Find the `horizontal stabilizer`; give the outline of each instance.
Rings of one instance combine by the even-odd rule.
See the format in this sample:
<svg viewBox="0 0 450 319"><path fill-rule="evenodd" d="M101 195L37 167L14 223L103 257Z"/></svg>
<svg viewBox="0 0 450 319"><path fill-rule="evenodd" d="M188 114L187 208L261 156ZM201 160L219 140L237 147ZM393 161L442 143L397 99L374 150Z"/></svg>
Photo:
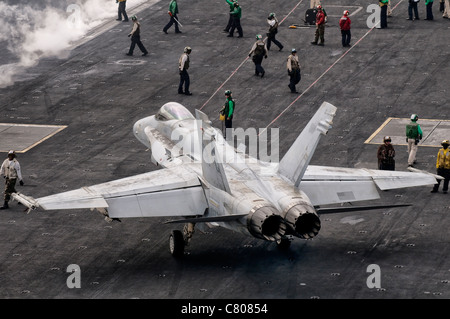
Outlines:
<svg viewBox="0 0 450 319"><path fill-rule="evenodd" d="M230 215L222 216L208 217L188 218L164 222L164 224L175 223L190 223L211 222L228 222L230 221L239 219L240 218L245 217L249 214L240 214L236 215Z"/></svg>
<svg viewBox="0 0 450 319"><path fill-rule="evenodd" d="M312 181L303 179L300 189L305 192L313 205L321 205L334 204L367 200L375 200L380 198L376 186L372 180L355 180L351 181L343 180L316 180Z"/></svg>
<svg viewBox="0 0 450 319"><path fill-rule="evenodd" d="M380 171L372 170L378 175L371 175L376 185L382 190L396 189L400 188L409 187L415 187L420 186L433 185L437 183L435 176L431 174L420 173L402 172L397 171L389 174L390 171Z"/></svg>
<svg viewBox="0 0 450 319"><path fill-rule="evenodd" d="M379 170L360 168L351 168L309 165L303 177L300 189L306 193L314 206L378 199L379 197L377 187L381 190L397 189L402 188L433 185L437 183L434 174L418 172L392 171Z"/></svg>
<svg viewBox="0 0 450 319"><path fill-rule="evenodd" d="M320 215L334 213L338 213L356 211L372 210L388 208L402 207L409 206L413 206L410 204L396 204L392 205L384 205L362 206L357 206L337 207L323 208L319 208L315 211Z"/></svg>
<svg viewBox="0 0 450 319"><path fill-rule="evenodd" d="M446 179L445 178L439 175L435 174L422 170L416 169L418 168L408 167L407 169L412 172L421 173L429 174L430 175L437 179L442 180Z"/></svg>

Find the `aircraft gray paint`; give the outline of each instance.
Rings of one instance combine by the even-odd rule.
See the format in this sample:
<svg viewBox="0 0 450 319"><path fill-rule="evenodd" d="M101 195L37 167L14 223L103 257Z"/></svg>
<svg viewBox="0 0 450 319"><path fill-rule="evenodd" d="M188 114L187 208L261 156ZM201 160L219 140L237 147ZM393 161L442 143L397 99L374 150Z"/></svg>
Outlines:
<svg viewBox="0 0 450 319"><path fill-rule="evenodd" d="M403 206L398 205L355 207L337 207L323 208L322 205L349 203L380 198L377 189L384 190L436 184L436 175L420 172L385 171L308 165L321 138L331 127L337 108L328 102L323 103L279 163L267 163L247 156L230 145L223 137L220 130L211 126L211 122L206 114L196 109L196 118L181 103L169 102L162 106L157 114L141 119L134 124L133 131L137 139L152 150L152 163L160 165L163 169L35 199L19 193L12 196L30 209L40 208L50 210L90 208L99 210L108 220L137 217L176 217L169 223L185 223L184 231L173 230L170 237L170 251L175 256L181 256L196 228L204 232L210 227L222 227L264 240L275 242L281 247L289 247L292 237L308 239L317 236L321 227L319 214L333 212Z"/></svg>

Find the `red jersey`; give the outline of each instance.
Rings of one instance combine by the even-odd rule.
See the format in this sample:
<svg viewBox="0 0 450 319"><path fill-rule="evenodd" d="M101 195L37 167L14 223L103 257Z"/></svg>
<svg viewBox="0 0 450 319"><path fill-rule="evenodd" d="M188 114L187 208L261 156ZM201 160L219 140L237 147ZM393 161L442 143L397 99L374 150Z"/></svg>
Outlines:
<svg viewBox="0 0 450 319"><path fill-rule="evenodd" d="M316 24L320 25L325 23L325 15L323 11L324 10L318 10L318 11L316 15Z"/></svg>
<svg viewBox="0 0 450 319"><path fill-rule="evenodd" d="M349 17L344 15L345 16L342 16L339 22L340 29L343 30L350 30L351 22L351 21Z"/></svg>

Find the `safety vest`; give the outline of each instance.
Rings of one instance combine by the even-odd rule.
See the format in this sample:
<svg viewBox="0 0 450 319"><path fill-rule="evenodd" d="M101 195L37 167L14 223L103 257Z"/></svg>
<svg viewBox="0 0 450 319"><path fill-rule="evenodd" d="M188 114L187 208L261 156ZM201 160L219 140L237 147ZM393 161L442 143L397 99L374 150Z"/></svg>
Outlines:
<svg viewBox="0 0 450 319"><path fill-rule="evenodd" d="M276 21L275 22L273 26L269 26L269 33L275 34L277 33L277 29L279 24L277 19L276 18L272 18ZM269 21L272 19L267 20Z"/></svg>
<svg viewBox="0 0 450 319"><path fill-rule="evenodd" d="M418 126L418 124L414 122L410 122L410 123L406 125L406 137L408 138L415 139L419 137Z"/></svg>
<svg viewBox="0 0 450 319"><path fill-rule="evenodd" d="M185 60L183 69L186 70L190 69L189 68L189 55L186 53L184 53L180 56L179 61L179 68L181 71L181 67L182 61L184 56L186 56L186 60Z"/></svg>
<svg viewBox="0 0 450 319"><path fill-rule="evenodd" d="M231 120L233 117L234 112L235 104L231 97L229 98L227 98L227 99L224 106L224 112L225 116L230 118Z"/></svg>
<svg viewBox="0 0 450 319"><path fill-rule="evenodd" d="M291 54L288 58L288 63L290 63L291 69L291 70L295 70L300 69L299 63L297 59L297 56L295 56Z"/></svg>
<svg viewBox="0 0 450 319"><path fill-rule="evenodd" d="M450 151L447 147L447 149L443 149L443 148L439 150L437 158L436 168L439 168L450 169Z"/></svg>
<svg viewBox="0 0 450 319"><path fill-rule="evenodd" d="M254 55L264 55L266 54L265 45L263 41L262 40L258 40L256 44L256 47L254 51Z"/></svg>
<svg viewBox="0 0 450 319"><path fill-rule="evenodd" d="M140 37L140 24L139 22L135 22L137 27L135 31L132 36L135 37Z"/></svg>
<svg viewBox="0 0 450 319"><path fill-rule="evenodd" d="M378 149L377 156L380 164L381 163L390 164L394 163L395 151L393 146L391 145L381 144Z"/></svg>
<svg viewBox="0 0 450 319"><path fill-rule="evenodd" d="M11 179L15 179L19 177L20 173L20 166L17 160L15 159L14 159L11 161L8 160L10 159L5 159L2 165L2 175L3 173L5 177Z"/></svg>

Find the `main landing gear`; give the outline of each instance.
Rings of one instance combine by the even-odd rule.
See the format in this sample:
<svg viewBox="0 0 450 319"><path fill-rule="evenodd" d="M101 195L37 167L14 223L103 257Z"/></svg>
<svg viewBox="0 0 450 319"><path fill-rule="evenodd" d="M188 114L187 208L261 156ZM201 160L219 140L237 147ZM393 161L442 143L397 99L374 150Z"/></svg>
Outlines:
<svg viewBox="0 0 450 319"><path fill-rule="evenodd" d="M193 223L186 223L183 229L183 232L179 230L172 230L172 231L169 237L169 248L170 252L174 257L178 258L183 256L184 254L185 247L189 245L190 240L193 236L195 224Z"/></svg>
<svg viewBox="0 0 450 319"><path fill-rule="evenodd" d="M178 230L173 230L170 235L169 240L169 245L170 253L175 257L179 257L183 256L184 253L185 243L182 232Z"/></svg>

